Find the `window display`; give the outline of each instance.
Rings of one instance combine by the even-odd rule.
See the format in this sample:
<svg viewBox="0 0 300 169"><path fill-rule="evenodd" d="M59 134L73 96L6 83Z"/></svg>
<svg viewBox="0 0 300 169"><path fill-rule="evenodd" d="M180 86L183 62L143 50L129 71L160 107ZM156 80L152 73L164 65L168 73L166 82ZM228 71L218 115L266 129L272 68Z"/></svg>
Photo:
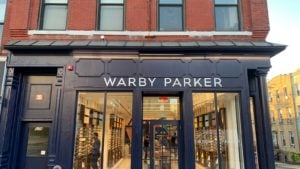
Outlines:
<svg viewBox="0 0 300 169"><path fill-rule="evenodd" d="M93 92L80 92L78 96L75 141L73 167L75 169L89 169L100 168L107 169L111 168L118 169L120 168L125 169L130 169L131 139L132 103L132 93L115 93Z"/></svg>
<svg viewBox="0 0 300 169"><path fill-rule="evenodd" d="M77 114L76 123L76 130L74 150L74 158L73 165L74 169L90 168L93 163L92 152L94 142L93 137L96 133L99 140L100 141L99 152L102 152L101 149L103 130L103 114L104 106L103 108L104 98L104 93L93 93L81 92L78 96ZM100 165L101 153L96 161L98 167Z"/></svg>
<svg viewBox="0 0 300 169"><path fill-rule="evenodd" d="M196 168L219 168L223 169L236 168L243 169L242 154L241 149L242 151L239 114L240 113L239 108L238 94L234 93L194 93L193 96L194 125L194 132L195 154Z"/></svg>

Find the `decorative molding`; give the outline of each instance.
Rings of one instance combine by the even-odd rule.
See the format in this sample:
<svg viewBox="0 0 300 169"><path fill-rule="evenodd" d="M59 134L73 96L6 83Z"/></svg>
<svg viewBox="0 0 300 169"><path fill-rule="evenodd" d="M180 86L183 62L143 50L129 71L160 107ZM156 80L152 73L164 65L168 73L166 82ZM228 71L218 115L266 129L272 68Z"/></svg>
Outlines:
<svg viewBox="0 0 300 169"><path fill-rule="evenodd" d="M58 86L62 86L64 73L64 68L60 67L58 68L57 68L56 83L55 85Z"/></svg>
<svg viewBox="0 0 300 169"><path fill-rule="evenodd" d="M256 75L257 77L260 76L266 76L269 70L269 68L258 68L256 71Z"/></svg>
<svg viewBox="0 0 300 169"><path fill-rule="evenodd" d="M252 36L253 34L252 32L246 31L186 31L170 32L150 31L94 31L74 30L59 31L39 30L29 30L27 35L85 35L89 36L96 35L111 35L118 36L116 35L123 36L189 36L193 37L212 36L217 36L215 35L224 36Z"/></svg>

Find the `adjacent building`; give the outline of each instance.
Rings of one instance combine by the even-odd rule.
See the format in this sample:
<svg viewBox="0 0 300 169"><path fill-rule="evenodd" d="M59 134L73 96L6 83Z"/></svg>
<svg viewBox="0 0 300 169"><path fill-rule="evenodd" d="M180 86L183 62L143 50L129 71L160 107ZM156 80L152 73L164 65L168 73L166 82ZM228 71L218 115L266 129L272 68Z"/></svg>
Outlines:
<svg viewBox="0 0 300 169"><path fill-rule="evenodd" d="M264 168L275 169L267 95L266 75L270 67L270 58L285 49L284 45L266 42L269 26L266 0L151 0L147 1L135 0L10 0L7 6L2 43L8 54L3 104L0 119L0 168L19 169L41 169L48 168L81 169L85 168L120 169L175 169L228 168L243 169Z"/></svg>
<svg viewBox="0 0 300 169"><path fill-rule="evenodd" d="M276 159L282 161L291 161L289 153L292 152L296 153L300 153L299 140L299 126L297 126L297 121L298 115L296 107L297 92L296 88L297 78L294 74L286 74L277 76L268 81L269 102L271 123L272 123L272 132L274 151Z"/></svg>

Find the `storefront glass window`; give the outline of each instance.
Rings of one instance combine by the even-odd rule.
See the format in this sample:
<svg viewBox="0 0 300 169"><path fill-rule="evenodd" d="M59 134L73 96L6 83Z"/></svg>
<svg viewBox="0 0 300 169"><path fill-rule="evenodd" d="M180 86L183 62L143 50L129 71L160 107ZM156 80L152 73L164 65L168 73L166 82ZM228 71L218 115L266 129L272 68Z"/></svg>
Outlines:
<svg viewBox="0 0 300 169"><path fill-rule="evenodd" d="M76 169L90 168L93 165L100 165L100 153L102 149L103 137L104 109L104 93L84 92L80 92L78 96L78 100L76 122L76 130L74 150L74 155L73 168ZM99 145L97 143L99 140Z"/></svg>
<svg viewBox="0 0 300 169"><path fill-rule="evenodd" d="M123 93L86 92L80 92L78 96L75 142L74 149L73 169L100 168L107 169L111 168L118 169L129 169L131 166L131 159L130 161L132 134L131 126L132 116L132 93L121 92Z"/></svg>
<svg viewBox="0 0 300 169"><path fill-rule="evenodd" d="M242 142L240 128L241 130L240 121L240 110L239 95L235 93L217 93L217 108L219 115L219 141L221 157L221 169L232 168L236 168L243 169L243 152Z"/></svg>
<svg viewBox="0 0 300 169"><path fill-rule="evenodd" d="M179 102L179 97L163 96L148 96L143 98L143 120L178 120L180 119L180 115L179 110L180 109Z"/></svg>
<svg viewBox="0 0 300 169"><path fill-rule="evenodd" d="M255 163L256 169L259 169L258 151L257 142L256 128L255 119L255 114L254 101L253 97L250 97L250 105L251 121L252 126L253 142L254 151ZM274 117L273 115L272 117Z"/></svg>
<svg viewBox="0 0 300 169"><path fill-rule="evenodd" d="M207 168L219 168L223 169L232 168L236 168L243 169L243 161L241 139L239 113L240 115L239 104L239 94L235 93L194 93L193 96L194 125L194 133L195 153L196 169Z"/></svg>
<svg viewBox="0 0 300 169"><path fill-rule="evenodd" d="M103 156L104 156L103 161L103 168L106 169L114 168L115 169L131 169L131 156L132 130L132 93L107 93L105 125L104 149Z"/></svg>

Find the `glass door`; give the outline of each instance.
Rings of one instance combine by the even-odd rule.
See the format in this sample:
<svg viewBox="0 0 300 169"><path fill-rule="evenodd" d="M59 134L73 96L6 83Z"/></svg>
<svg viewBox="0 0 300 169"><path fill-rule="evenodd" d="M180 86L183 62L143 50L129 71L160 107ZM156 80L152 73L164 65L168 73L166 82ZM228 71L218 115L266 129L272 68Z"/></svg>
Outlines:
<svg viewBox="0 0 300 169"><path fill-rule="evenodd" d="M181 134L179 131L180 127L180 101L179 97L175 96L144 96L143 99L143 144L142 163L143 169L176 169L180 168L180 149L181 142L180 138Z"/></svg>
<svg viewBox="0 0 300 169"><path fill-rule="evenodd" d="M48 155L48 143L50 132L50 127L51 123L28 123L24 125L23 133L22 134L23 136L20 149L20 162L18 166L18 168L31 169L46 169L47 167Z"/></svg>

